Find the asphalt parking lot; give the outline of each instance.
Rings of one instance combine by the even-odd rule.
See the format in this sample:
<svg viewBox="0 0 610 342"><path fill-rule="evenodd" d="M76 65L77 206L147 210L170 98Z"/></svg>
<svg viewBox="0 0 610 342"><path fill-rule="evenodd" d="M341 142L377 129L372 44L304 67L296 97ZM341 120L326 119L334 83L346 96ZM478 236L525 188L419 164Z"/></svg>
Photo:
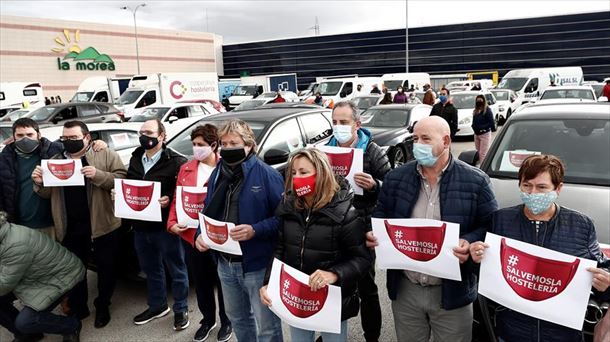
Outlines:
<svg viewBox="0 0 610 342"><path fill-rule="evenodd" d="M83 321L83 328L81 334L81 341L191 341L198 327L201 315L197 307L194 288L192 288L189 297L189 305L190 325L186 330L179 332L173 332L173 313L142 326L135 326L132 322L133 317L143 311L146 307L146 288L145 283L122 279L118 283L111 308L112 321L104 329L97 329L93 328L94 310L92 302L96 293L95 286L97 278L95 272L88 271L91 316ZM390 301L387 295L385 277L385 271L377 270L376 281L378 285L383 317L382 334L380 340L385 342L396 341ZM360 323L360 317L349 320L349 328L348 341L360 342L364 340ZM474 149L474 144L471 139L459 138L452 146L452 153L456 157L463 151ZM0 342L12 341L12 335L6 330L0 327ZM42 341L61 341L61 336L49 335ZM290 341L290 336L286 325L284 325L284 333L285 341ZM218 326L212 333L208 341L215 341ZM170 294L168 294L170 308L172 303ZM234 337L230 340L236 342Z"/></svg>

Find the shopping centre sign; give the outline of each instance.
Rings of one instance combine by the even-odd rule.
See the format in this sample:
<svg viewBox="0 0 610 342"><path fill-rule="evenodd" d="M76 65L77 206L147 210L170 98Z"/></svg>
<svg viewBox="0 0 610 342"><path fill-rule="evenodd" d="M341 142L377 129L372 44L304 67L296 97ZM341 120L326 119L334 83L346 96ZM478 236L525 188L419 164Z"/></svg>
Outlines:
<svg viewBox="0 0 610 342"><path fill-rule="evenodd" d="M93 47L88 47L82 50L78 44L80 41L80 31L76 30L72 39L69 29L63 29L63 37L65 40L60 36L55 37L54 41L58 46L51 49L55 53L60 54L67 53L62 57L57 57L57 66L58 70L68 70L97 71L104 70L115 71L115 65L111 57L106 54L101 54Z"/></svg>

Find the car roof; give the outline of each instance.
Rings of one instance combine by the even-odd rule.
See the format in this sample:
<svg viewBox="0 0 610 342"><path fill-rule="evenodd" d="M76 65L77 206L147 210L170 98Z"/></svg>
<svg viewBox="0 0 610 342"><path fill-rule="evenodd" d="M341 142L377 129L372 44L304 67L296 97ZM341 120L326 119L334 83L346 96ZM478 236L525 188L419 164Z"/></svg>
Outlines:
<svg viewBox="0 0 610 342"><path fill-rule="evenodd" d="M575 103L544 103L534 104L521 110L515 115L511 117L511 120L527 120L550 119L576 119L580 118L585 119L610 119L610 105L606 103L592 102L579 102Z"/></svg>
<svg viewBox="0 0 610 342"><path fill-rule="evenodd" d="M258 121L274 121L289 115L312 111L316 111L325 110L322 107L297 103L281 103L277 104L270 104L261 106L253 109L235 112L228 112L202 117L202 120L207 121L223 121L233 119L240 119L245 118L254 119Z"/></svg>
<svg viewBox="0 0 610 342"><path fill-rule="evenodd" d="M576 86L555 86L546 88L545 91L556 90L572 90L576 89L581 90L591 90L593 89L589 86L591 85L580 85Z"/></svg>

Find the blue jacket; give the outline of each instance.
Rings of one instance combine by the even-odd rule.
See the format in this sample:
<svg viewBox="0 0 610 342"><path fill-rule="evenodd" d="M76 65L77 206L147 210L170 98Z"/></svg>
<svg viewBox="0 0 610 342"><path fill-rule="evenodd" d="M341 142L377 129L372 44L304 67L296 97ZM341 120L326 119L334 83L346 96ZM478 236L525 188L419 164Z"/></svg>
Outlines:
<svg viewBox="0 0 610 342"><path fill-rule="evenodd" d="M238 224L251 224L256 234L252 239L240 242L243 255L243 265L244 273L256 271L267 267L272 257L278 233L279 220L275 215L275 211L280 202L284 188L283 179L279 172L266 164L254 155L242 163L244 181L239 196L239 220ZM208 194L213 194L223 162L222 158L210 176L208 184ZM204 204L207 208L212 196L207 196Z"/></svg>
<svg viewBox="0 0 610 342"><path fill-rule="evenodd" d="M17 212L19 195L19 186L17 183L17 153L13 142L5 147L0 154L0 191L2 194L0 197L0 211L8 212L8 222L15 222L19 216ZM41 159L49 159L53 156L63 151L63 145L59 142L52 142L43 137L40 141L40 144L35 153L39 153Z"/></svg>
<svg viewBox="0 0 610 342"><path fill-rule="evenodd" d="M441 220L460 224L460 237L470 242L478 241L482 239L491 222L492 213L497 209L497 204L487 175L480 170L451 157L448 165L441 179L440 188ZM372 216L379 218L411 218L413 208L418 198L421 186L421 179L416 169L417 161L411 161L387 174L382 187L377 206ZM462 282L442 279L442 308L449 310L462 307L473 302L477 298L476 281L473 262L469 260L461 265ZM387 270L387 288L390 299L395 301L402 275L402 270Z"/></svg>
<svg viewBox="0 0 610 342"><path fill-rule="evenodd" d="M594 224L590 218L576 211L563 207L558 207L558 211L546 226L542 226L538 232L534 228L523 212L523 204L499 210L493 215L491 232L499 235L533 244L571 255L598 261L601 265L607 267L608 261L602 253L597 240ZM548 341L571 342L582 341L582 332L538 319L505 308L498 311L496 316L498 335L508 342L515 341L537 341L541 342Z"/></svg>

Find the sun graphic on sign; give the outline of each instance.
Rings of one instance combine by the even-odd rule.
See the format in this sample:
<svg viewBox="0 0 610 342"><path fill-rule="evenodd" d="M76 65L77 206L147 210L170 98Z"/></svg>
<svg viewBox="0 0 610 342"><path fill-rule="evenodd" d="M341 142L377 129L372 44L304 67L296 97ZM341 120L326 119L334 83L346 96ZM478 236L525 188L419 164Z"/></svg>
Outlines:
<svg viewBox="0 0 610 342"><path fill-rule="evenodd" d="M63 52L67 49L67 53L73 53L78 54L81 52L81 48L77 44L80 40L80 30L76 30L74 34L74 38L72 41L70 31L64 28L63 33L64 38L65 36L65 41L59 36L55 37L54 41L61 47L52 48L51 51L58 53Z"/></svg>

